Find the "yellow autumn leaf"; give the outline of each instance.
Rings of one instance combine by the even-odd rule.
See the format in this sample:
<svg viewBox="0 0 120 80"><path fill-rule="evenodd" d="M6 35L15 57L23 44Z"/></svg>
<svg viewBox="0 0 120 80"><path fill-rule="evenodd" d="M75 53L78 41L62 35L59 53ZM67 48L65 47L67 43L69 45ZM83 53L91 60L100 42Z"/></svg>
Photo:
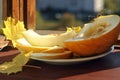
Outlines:
<svg viewBox="0 0 120 80"><path fill-rule="evenodd" d="M31 52L27 53L21 53L19 54L14 58L13 59L11 62L4 62L4 63L0 65L0 73L7 73L8 75L14 73L16 73L22 71L22 67L29 61L29 56Z"/></svg>
<svg viewBox="0 0 120 80"><path fill-rule="evenodd" d="M23 21L19 21L19 19L16 23L15 20L15 19L11 17L8 17L7 20L4 21L5 28L2 29L4 34L6 37L6 39L11 40L15 40L23 37L21 33L22 32L26 30L24 27L24 25Z"/></svg>

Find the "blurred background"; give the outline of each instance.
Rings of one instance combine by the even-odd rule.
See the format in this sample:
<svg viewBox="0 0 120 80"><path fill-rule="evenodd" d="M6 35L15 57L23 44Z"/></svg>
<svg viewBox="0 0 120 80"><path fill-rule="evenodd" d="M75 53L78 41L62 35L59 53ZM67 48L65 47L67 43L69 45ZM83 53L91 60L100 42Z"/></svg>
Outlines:
<svg viewBox="0 0 120 80"><path fill-rule="evenodd" d="M84 24L91 21L94 18L101 15L113 14L117 14L120 15L120 9L119 4L120 6L120 0L36 0L36 29L45 30L66 30L66 27L79 26L83 27ZM0 0L0 27L2 27L2 0Z"/></svg>
<svg viewBox="0 0 120 80"><path fill-rule="evenodd" d="M61 30L65 30L67 26L68 27L75 26L80 26L82 27L84 23L90 22L92 19L96 17L101 15L112 14L116 14L120 15L120 9L119 4L120 6L120 0L37 0L36 3L37 18L35 19L37 19L36 26L37 29L48 29Z"/></svg>

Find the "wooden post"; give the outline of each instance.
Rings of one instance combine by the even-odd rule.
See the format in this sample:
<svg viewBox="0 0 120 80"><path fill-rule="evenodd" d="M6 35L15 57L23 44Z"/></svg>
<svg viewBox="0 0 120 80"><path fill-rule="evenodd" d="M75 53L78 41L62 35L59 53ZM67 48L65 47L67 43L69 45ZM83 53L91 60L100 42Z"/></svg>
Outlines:
<svg viewBox="0 0 120 80"><path fill-rule="evenodd" d="M20 3L19 5L19 0L12 0L12 16L17 22L21 16L20 15L20 5L19 7Z"/></svg>
<svg viewBox="0 0 120 80"><path fill-rule="evenodd" d="M7 15L7 9L6 11L7 7L7 0L2 0L2 5L3 3L2 8L3 8L2 11L2 19L5 20L5 18Z"/></svg>
<svg viewBox="0 0 120 80"><path fill-rule="evenodd" d="M35 16L36 12L36 0L27 0L27 11L28 15L27 13L27 19L28 27L30 28L34 28L35 30L36 22L36 14ZM32 4L31 5L31 3L32 3Z"/></svg>
<svg viewBox="0 0 120 80"><path fill-rule="evenodd" d="M24 21L24 23L27 29L35 29L36 23L36 0L2 0L3 2L3 20L4 20L8 17L10 16L14 18L15 18L16 22L18 20L20 20Z"/></svg>
<svg viewBox="0 0 120 80"><path fill-rule="evenodd" d="M11 0L2 0L2 5L3 3L2 7L3 5L2 9L3 7L2 11L3 9L2 13L3 19L4 20L9 16L11 16L11 11L12 5L11 7L12 3L11 5Z"/></svg>
<svg viewBox="0 0 120 80"><path fill-rule="evenodd" d="M19 8L20 6L19 11L19 20L23 21L24 20L23 16L25 15L23 15L24 7L23 9L24 2L23 1L25 0L19 0Z"/></svg>
<svg viewBox="0 0 120 80"><path fill-rule="evenodd" d="M36 23L36 0L26 0L26 3L23 5L27 8L24 9L26 9L24 15L26 16L25 20L27 25L27 28L32 29L30 28L35 29Z"/></svg>

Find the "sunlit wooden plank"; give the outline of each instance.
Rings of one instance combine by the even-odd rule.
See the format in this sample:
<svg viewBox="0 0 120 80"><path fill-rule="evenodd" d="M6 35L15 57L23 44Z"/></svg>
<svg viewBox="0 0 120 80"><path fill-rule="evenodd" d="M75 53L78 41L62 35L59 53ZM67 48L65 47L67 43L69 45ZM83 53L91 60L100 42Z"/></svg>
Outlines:
<svg viewBox="0 0 120 80"><path fill-rule="evenodd" d="M7 17L12 16L12 12L11 14L12 10L12 2L11 1L13 0L2 0L2 17L4 21Z"/></svg>
<svg viewBox="0 0 120 80"><path fill-rule="evenodd" d="M36 23L36 0L27 0L27 28L31 29L35 29Z"/></svg>
<svg viewBox="0 0 120 80"><path fill-rule="evenodd" d="M23 13L24 9L23 8L24 1L23 3L24 0L19 0L19 11L20 9L19 14L19 20L23 21L24 20L23 17L24 16Z"/></svg>
<svg viewBox="0 0 120 80"><path fill-rule="evenodd" d="M14 20L19 20L19 0L12 0L12 17L16 19Z"/></svg>
<svg viewBox="0 0 120 80"><path fill-rule="evenodd" d="M2 5L3 3L2 8L2 15L3 21L7 15L7 0L2 0Z"/></svg>

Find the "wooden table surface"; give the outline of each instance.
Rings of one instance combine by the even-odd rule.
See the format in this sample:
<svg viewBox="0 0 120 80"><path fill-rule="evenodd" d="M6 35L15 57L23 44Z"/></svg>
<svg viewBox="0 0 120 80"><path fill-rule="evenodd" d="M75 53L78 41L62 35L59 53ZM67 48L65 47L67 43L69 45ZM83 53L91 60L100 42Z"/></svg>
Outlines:
<svg viewBox="0 0 120 80"><path fill-rule="evenodd" d="M23 67L23 71L16 74L7 75L5 74L1 74L0 72L0 80L90 80L88 79L95 80L120 80L120 53L118 50L116 53L116 49L108 55L99 59L94 60L83 63L73 64L75 65L56 65L48 64L43 62L32 60L31 60ZM5 62L3 61L8 61L16 55L18 55L15 53L19 53L19 51L15 49L9 48L1 52L0 53L0 63Z"/></svg>
<svg viewBox="0 0 120 80"><path fill-rule="evenodd" d="M29 62L23 67L23 71L16 74L7 75L5 74L1 74L0 72L0 80L120 80L120 51L116 51L119 49L113 49L115 50L106 56L98 59L97 59L82 63L80 63L72 65L55 65L49 64L42 62L33 60L29 60ZM0 63L3 63L4 61L8 61L12 58L19 53L19 51L10 47L8 47L3 50L3 51L0 52Z"/></svg>

